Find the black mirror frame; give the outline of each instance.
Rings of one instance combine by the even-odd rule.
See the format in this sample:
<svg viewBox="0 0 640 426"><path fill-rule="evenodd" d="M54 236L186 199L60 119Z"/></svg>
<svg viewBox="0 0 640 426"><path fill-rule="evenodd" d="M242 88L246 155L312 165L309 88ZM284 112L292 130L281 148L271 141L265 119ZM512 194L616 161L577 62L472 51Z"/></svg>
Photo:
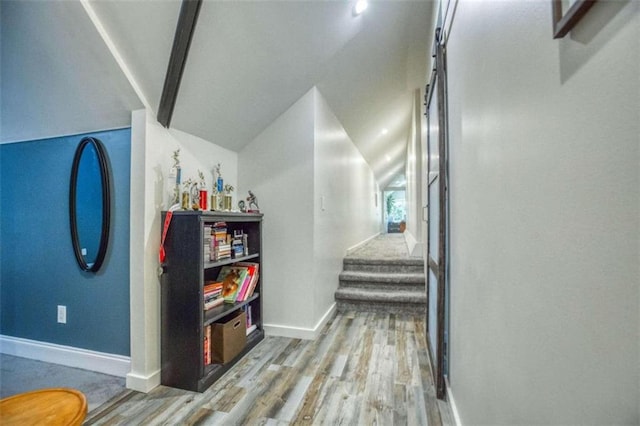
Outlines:
<svg viewBox="0 0 640 426"><path fill-rule="evenodd" d="M89 272L97 272L103 264L107 250L110 231L111 211L111 190L110 186L111 176L108 158L103 144L99 139L91 137L85 137L80 142L75 152L72 168L69 194L69 210L71 234L74 254L78 264L82 270ZM102 192L102 224L100 241L95 261L90 267L86 262L82 254L78 233L76 211L76 192L79 164L84 150L87 145L91 145L95 148L99 163L100 168Z"/></svg>

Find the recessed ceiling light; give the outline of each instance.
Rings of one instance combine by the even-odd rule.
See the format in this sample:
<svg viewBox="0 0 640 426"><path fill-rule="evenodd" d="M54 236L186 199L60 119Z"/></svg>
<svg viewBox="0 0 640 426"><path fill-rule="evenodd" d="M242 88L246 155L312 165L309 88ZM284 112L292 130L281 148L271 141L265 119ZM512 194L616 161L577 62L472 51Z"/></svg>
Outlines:
<svg viewBox="0 0 640 426"><path fill-rule="evenodd" d="M385 157L387 161L388 162L392 161L391 160L391 157L388 155L385 156Z"/></svg>
<svg viewBox="0 0 640 426"><path fill-rule="evenodd" d="M367 0L357 0L353 9L353 13L355 17L356 16L360 15L363 11L367 9L368 5L368 4Z"/></svg>
<svg viewBox="0 0 640 426"><path fill-rule="evenodd" d="M385 135L388 133L388 129L384 128L381 130L381 132L384 136Z"/></svg>

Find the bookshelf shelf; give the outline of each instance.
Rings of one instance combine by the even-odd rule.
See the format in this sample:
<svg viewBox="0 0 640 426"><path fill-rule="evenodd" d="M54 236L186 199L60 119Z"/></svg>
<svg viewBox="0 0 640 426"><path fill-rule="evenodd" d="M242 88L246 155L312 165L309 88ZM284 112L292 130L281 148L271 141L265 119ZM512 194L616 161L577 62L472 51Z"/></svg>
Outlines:
<svg viewBox="0 0 640 426"><path fill-rule="evenodd" d="M259 298L261 296L257 293L254 293L251 297L246 300L242 302L237 302L232 305L230 304L224 304L220 306L205 311L204 325L207 325L216 321L224 317Z"/></svg>
<svg viewBox="0 0 640 426"><path fill-rule="evenodd" d="M210 262L204 262L204 269L216 268L219 267L232 264L238 262L242 262L251 260L259 257L259 253L249 255L235 258L230 258L218 261L213 262L209 261Z"/></svg>
<svg viewBox="0 0 640 426"><path fill-rule="evenodd" d="M245 355L264 338L262 319L262 293L263 271L261 260L261 243L262 215L226 212L177 211L173 215L165 240L166 262L162 265L164 272L161 277L161 381L163 385L201 392L205 390ZM227 321L241 309L250 310L252 322L257 328L248 335L246 345L234 359L224 364L205 364L205 346L204 341L205 329L213 323ZM243 301L232 304L226 304L204 311L204 286L207 281L216 280L221 269L237 262L249 262L259 264L257 285L252 295ZM249 255L215 261L210 261L205 246L204 230L220 222L225 222L227 231L232 236L235 230L245 234ZM162 224L167 212L162 212Z"/></svg>

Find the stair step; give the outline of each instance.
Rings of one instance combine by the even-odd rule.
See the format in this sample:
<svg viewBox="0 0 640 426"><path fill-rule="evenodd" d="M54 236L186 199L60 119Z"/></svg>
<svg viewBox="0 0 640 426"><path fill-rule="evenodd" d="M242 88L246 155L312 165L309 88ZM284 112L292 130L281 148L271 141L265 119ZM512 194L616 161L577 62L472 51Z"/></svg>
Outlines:
<svg viewBox="0 0 640 426"><path fill-rule="evenodd" d="M338 300L336 304L338 313L346 313L355 311L360 312L372 312L384 314L411 315L425 316L427 311L425 303L398 303L382 302L362 301Z"/></svg>
<svg viewBox="0 0 640 426"><path fill-rule="evenodd" d="M347 257L343 259L343 267L344 271L353 271L386 272L408 272L415 273L424 272L424 261L420 258L409 258L397 259L381 258L377 259L369 258L363 258Z"/></svg>
<svg viewBox="0 0 640 426"><path fill-rule="evenodd" d="M378 272L344 271L339 274L340 281L374 282L385 283L403 283L420 284L424 285L425 281L425 273L400 273Z"/></svg>
<svg viewBox="0 0 640 426"><path fill-rule="evenodd" d="M399 303L426 304L427 299L425 291L407 290L398 290L392 291L365 289L345 287L339 287L335 293L335 300L371 302L392 303Z"/></svg>

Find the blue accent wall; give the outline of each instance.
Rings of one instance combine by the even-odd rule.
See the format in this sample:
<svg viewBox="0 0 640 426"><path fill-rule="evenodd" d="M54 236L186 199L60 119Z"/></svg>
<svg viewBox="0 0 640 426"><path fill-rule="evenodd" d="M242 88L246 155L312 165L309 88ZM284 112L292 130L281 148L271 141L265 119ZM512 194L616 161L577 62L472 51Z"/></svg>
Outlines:
<svg viewBox="0 0 640 426"><path fill-rule="evenodd" d="M126 356L130 355L129 266L130 169L131 129L123 129L41 140L0 145L0 334ZM83 136L98 137L105 146L111 167L113 187L112 204L112 225L108 251L103 266L97 274L84 272L78 266L74 256L70 233L68 200L71 171L75 150ZM57 324L57 305L67 305L67 324Z"/></svg>

